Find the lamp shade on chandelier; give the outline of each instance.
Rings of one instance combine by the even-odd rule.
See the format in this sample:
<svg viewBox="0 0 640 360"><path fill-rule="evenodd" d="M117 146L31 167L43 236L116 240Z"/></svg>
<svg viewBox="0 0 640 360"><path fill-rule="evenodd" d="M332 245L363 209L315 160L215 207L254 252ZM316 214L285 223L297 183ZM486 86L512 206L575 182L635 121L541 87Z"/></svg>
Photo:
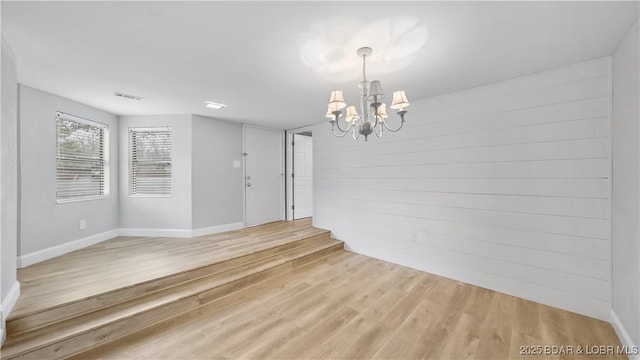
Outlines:
<svg viewBox="0 0 640 360"><path fill-rule="evenodd" d="M328 108L326 115L331 125L333 134L338 137L343 137L351 132L353 139L358 139L361 134L366 141L372 133L381 138L385 129L392 132L397 132L403 127L405 120L406 108L410 105L408 101L404 90L394 91L390 109L397 110L396 114L400 117L400 125L396 128L389 127L387 123L388 116L384 101L385 97L381 82L377 80L367 81L366 74L366 58L371 55L372 49L368 47L363 47L357 50L357 55L363 58L362 74L363 78L359 85L361 94L360 103L360 113L355 106L348 106L341 90L335 90L331 92ZM344 129L339 122L342 117L346 123Z"/></svg>

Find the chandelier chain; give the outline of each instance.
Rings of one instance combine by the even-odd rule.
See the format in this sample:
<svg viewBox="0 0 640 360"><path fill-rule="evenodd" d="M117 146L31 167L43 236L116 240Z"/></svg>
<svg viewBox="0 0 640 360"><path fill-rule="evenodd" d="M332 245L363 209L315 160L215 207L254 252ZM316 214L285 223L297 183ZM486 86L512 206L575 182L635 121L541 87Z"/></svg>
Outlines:
<svg viewBox="0 0 640 360"><path fill-rule="evenodd" d="M362 69L363 77L363 81L367 81L366 78L366 55L365 55L361 58L363 58L363 71Z"/></svg>

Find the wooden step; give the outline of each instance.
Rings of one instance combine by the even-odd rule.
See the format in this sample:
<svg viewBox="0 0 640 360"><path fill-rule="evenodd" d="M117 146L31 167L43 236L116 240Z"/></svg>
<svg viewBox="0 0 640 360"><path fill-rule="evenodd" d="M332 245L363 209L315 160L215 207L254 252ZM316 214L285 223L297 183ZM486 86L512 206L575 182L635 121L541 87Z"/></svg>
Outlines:
<svg viewBox="0 0 640 360"><path fill-rule="evenodd" d="M290 245L288 249L263 253L264 257L257 257L236 266L231 267L159 290L94 311L30 331L24 331L18 336L10 335L2 350L2 359L25 358L54 359L67 357L119 338L166 320L253 285L269 277L278 275L297 267L307 264L343 248L343 243L329 238L300 242L296 246Z"/></svg>
<svg viewBox="0 0 640 360"><path fill-rule="evenodd" d="M69 318L87 313L120 303L173 286L216 273L220 273L247 263L293 249L309 245L321 240L330 238L330 231L324 231L317 235L258 251L220 261L212 264L195 268L125 287L69 302L56 306L41 309L9 318L6 325L8 335L17 335L59 322Z"/></svg>
<svg viewBox="0 0 640 360"><path fill-rule="evenodd" d="M226 232L185 239L149 237L118 237L51 259L18 270L18 278L21 283L21 297L8 316L9 320L39 311L45 308L56 307L64 304L115 290L187 270L208 265L320 234L326 230L311 227L311 218L292 221L284 221Z"/></svg>

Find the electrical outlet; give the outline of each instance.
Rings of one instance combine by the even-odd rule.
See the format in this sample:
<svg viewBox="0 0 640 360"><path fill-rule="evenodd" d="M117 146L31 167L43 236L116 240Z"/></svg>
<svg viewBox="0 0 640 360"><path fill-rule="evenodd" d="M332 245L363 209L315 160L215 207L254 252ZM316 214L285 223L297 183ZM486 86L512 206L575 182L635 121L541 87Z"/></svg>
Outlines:
<svg viewBox="0 0 640 360"><path fill-rule="evenodd" d="M417 233L415 232L411 232L410 237L410 241L413 242L417 242Z"/></svg>
<svg viewBox="0 0 640 360"><path fill-rule="evenodd" d="M86 220L82 219L84 220L80 220L79 224L79 228L82 230L86 229Z"/></svg>

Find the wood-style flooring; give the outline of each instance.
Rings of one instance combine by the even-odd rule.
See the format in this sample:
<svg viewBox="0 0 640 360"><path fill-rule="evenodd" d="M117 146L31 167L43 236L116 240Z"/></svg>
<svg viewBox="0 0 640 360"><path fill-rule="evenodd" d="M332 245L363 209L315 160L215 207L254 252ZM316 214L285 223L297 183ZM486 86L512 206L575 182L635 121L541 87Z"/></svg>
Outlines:
<svg viewBox="0 0 640 360"><path fill-rule="evenodd" d="M584 351L594 346L621 346L609 323L397 265L340 250L323 259L227 296L203 307L120 340L79 355L74 359L421 359L521 359L544 358L625 359L620 355L585 355ZM566 354L552 355L562 350ZM577 355L581 348L583 357Z"/></svg>
<svg viewBox="0 0 640 360"><path fill-rule="evenodd" d="M39 263L18 270L17 275L21 285L21 295L9 318L11 320L37 311L88 298L92 296L200 267L256 252L325 232L311 226L311 218L287 222L279 222L228 232L193 238L119 237Z"/></svg>

